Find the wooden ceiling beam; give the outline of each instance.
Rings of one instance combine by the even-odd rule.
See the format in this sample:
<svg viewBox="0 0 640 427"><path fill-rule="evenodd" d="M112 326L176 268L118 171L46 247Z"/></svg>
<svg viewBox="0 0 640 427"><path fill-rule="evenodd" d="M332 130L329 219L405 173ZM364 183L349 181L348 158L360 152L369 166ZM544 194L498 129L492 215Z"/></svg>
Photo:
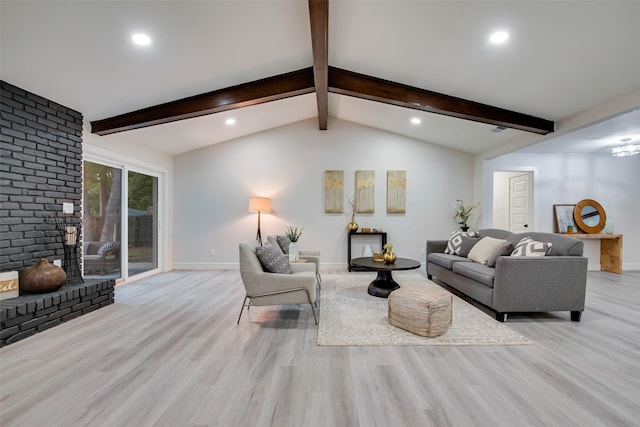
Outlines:
<svg viewBox="0 0 640 427"><path fill-rule="evenodd" d="M554 131L555 125L552 121L484 104L430 91L329 66L329 92L341 94L389 104L488 124L526 131L544 135Z"/></svg>
<svg viewBox="0 0 640 427"><path fill-rule="evenodd" d="M313 69L318 112L319 130L327 130L328 112L328 13L329 5L328 0L308 0L309 6L313 60Z"/></svg>
<svg viewBox="0 0 640 427"><path fill-rule="evenodd" d="M277 100L314 92L314 74L312 66L303 69L250 82L162 104L104 119L91 122L91 132L100 135L104 135L187 119Z"/></svg>

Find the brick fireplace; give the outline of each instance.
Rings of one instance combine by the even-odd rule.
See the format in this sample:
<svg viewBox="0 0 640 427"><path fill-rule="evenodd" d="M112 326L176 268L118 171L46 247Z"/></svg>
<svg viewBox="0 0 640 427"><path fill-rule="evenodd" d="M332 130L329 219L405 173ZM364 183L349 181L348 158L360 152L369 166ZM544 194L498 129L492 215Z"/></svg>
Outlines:
<svg viewBox="0 0 640 427"><path fill-rule="evenodd" d="M52 218L62 214L62 203L73 203L73 211L71 216L79 220L81 216L82 186L82 140L83 118L81 113L1 80L0 171L0 271L22 270L44 258L50 261L64 258L64 247ZM114 280L102 282L96 281L73 285L66 285L52 293L20 296L0 302L0 347L113 302ZM81 260L82 254L78 247L77 257Z"/></svg>

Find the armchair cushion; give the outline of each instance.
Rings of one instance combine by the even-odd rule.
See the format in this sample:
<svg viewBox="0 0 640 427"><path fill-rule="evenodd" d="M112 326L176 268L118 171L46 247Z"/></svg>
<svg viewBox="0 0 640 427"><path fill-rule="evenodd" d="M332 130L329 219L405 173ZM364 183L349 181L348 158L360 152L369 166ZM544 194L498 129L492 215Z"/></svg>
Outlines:
<svg viewBox="0 0 640 427"><path fill-rule="evenodd" d="M256 255L265 270L271 273L290 274L292 273L291 266L287 259L277 250L269 245L267 246L256 246L255 251Z"/></svg>
<svg viewBox="0 0 640 427"><path fill-rule="evenodd" d="M277 237L276 235L277 242L279 246L284 254L289 254L289 246L291 242L289 238L287 236L283 235L278 235Z"/></svg>

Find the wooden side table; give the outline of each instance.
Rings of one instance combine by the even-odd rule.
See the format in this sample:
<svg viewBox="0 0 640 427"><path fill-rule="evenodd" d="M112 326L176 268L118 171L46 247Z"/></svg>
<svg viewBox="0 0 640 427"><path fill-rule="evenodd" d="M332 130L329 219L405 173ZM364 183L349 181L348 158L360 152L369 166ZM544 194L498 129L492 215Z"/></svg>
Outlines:
<svg viewBox="0 0 640 427"><path fill-rule="evenodd" d="M622 261L623 235L619 234L577 234L567 234L571 237L583 240L600 240L600 271L622 274Z"/></svg>

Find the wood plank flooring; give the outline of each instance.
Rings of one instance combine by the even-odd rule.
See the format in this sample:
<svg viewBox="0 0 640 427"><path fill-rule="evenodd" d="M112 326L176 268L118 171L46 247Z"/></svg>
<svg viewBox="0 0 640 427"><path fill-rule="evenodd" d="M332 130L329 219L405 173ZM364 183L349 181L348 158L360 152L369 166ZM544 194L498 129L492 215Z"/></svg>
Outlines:
<svg viewBox="0 0 640 427"><path fill-rule="evenodd" d="M534 345L470 347L316 347L316 327L308 306L254 307L236 327L236 320L244 294L238 271L170 272L117 287L115 304L0 349L0 426L350 426L640 426L640 272L611 273L589 272L586 306L581 323L569 322L569 312L510 316L507 325L534 341Z"/></svg>

